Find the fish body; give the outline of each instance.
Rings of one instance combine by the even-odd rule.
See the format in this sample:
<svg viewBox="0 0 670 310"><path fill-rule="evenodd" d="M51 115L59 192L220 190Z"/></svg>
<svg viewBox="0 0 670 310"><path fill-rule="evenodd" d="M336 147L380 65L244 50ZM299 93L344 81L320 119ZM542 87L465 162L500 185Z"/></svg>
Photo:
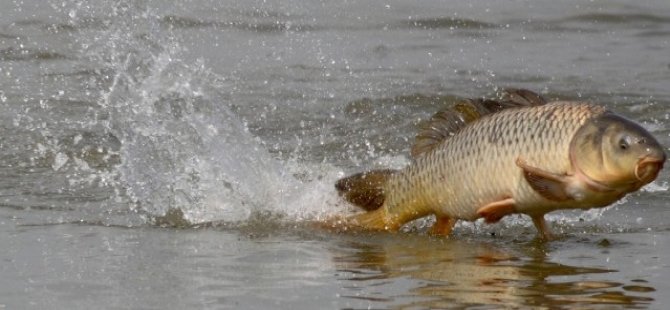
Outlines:
<svg viewBox="0 0 670 310"><path fill-rule="evenodd" d="M376 230L397 230L405 223L414 219L434 214L437 220L432 232L438 234L448 234L457 220L472 221L483 217L488 222L496 222L508 214L521 213L529 215L544 238L552 237L544 221L544 214L558 209L584 209L607 206L655 179L665 160L665 153L656 140L642 127L596 104L562 101L547 103L542 99L515 101L495 111L486 111L469 119L462 109L460 118L448 113L427 126L428 133L418 137L418 151L414 152L414 162L402 170L361 173L341 180L335 185L345 197L359 206L371 202L367 213L355 215L346 219L347 225ZM460 124L456 126L444 122L459 120ZM521 93L523 99L531 95L540 96L530 93Z"/></svg>
<svg viewBox="0 0 670 310"><path fill-rule="evenodd" d="M436 214L467 220L475 220L481 216L477 212L479 207L501 199L513 197L516 202L515 209L522 213L545 213L566 203L545 198L533 189L524 178L522 171L514 162L521 158L529 165L557 174L566 174L571 172L569 151L571 139L584 122L605 112L600 106L557 102L535 108L515 109L503 111L474 123L459 134L447 140L434 150L416 159L416 162L392 177L384 187L388 199L385 206L392 215L402 208L429 209ZM579 198L564 207L581 207Z"/></svg>

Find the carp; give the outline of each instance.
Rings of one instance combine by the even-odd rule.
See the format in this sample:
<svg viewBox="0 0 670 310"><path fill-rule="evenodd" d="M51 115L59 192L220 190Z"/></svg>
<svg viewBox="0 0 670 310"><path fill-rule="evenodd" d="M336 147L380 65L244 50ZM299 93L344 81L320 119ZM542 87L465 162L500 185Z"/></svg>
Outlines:
<svg viewBox="0 0 670 310"><path fill-rule="evenodd" d="M458 220L473 221L483 217L487 223L493 223L508 215L519 213L530 216L542 239L551 239L552 235L543 217L549 212L565 209L585 209L606 207L657 178L667 158L664 149L650 133L638 124L597 104L583 102L563 101L548 102L540 95L524 89L505 90L498 99L467 99L440 111L421 127L411 151L412 163L402 170L376 170L355 174L337 181L335 187L346 200L364 209L364 213L348 216L339 222L345 226L369 230L397 231L407 222L433 214L437 218L429 233L448 236Z"/></svg>

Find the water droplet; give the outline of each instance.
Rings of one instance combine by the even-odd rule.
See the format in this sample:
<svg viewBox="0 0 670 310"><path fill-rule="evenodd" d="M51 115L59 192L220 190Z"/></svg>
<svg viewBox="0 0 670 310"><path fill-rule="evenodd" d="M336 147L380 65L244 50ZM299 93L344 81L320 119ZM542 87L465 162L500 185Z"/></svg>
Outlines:
<svg viewBox="0 0 670 310"><path fill-rule="evenodd" d="M67 163L68 159L69 159L67 155L61 152L59 152L54 159L54 163L52 164L52 168L54 171L58 171L60 169Z"/></svg>
<svg viewBox="0 0 670 310"><path fill-rule="evenodd" d="M81 134L77 134L74 138L73 140L73 144L76 145L80 142L83 138Z"/></svg>

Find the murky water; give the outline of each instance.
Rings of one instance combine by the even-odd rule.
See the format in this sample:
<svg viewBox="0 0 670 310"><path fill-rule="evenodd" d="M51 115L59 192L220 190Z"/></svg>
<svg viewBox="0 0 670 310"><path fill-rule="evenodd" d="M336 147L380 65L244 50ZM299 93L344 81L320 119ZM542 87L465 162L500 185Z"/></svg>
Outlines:
<svg viewBox="0 0 670 310"><path fill-rule="evenodd" d="M339 308L642 308L663 309L670 301L668 173L664 171L658 180L609 209L551 214L549 218L560 240L546 244L536 241L529 219L514 215L495 225L460 223L451 239L431 238L424 233L424 221L399 234L352 234L324 231L307 224L324 216L351 211L335 194L332 183L345 174L372 168L404 166L417 123L457 97L490 95L498 87L523 87L541 92L547 97L596 101L641 122L665 145L670 145L670 57L670 8L665 1L481 1L477 2L401 1L347 3L327 1L222 1L195 0L172 4L156 1L0 1L0 283L0 309L48 308L77 309L289 308L294 309Z"/></svg>

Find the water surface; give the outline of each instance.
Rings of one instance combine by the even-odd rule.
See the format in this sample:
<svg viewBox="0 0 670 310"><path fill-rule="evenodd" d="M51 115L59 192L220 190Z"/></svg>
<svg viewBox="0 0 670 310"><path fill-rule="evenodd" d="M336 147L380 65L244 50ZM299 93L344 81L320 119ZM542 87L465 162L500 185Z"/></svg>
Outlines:
<svg viewBox="0 0 670 310"><path fill-rule="evenodd" d="M424 233L430 219L396 234L339 233L316 228L310 222L352 210L334 193L333 182L349 173L380 167L401 167L409 162L408 153L418 122L460 97L491 95L501 87L524 87L550 98L595 101L638 121L669 146L670 9L665 2L583 1L382 2L224 1L193 0L177 3L129 1L7 1L0 3L0 186L0 308L35 308L88 309L95 306L116 309L249 308L412 308L527 308L664 309L670 292L668 173L664 171L658 180L608 209L550 214L549 218L560 239L550 243L537 242L529 219L513 215L497 225L459 223L452 238L431 238Z"/></svg>

